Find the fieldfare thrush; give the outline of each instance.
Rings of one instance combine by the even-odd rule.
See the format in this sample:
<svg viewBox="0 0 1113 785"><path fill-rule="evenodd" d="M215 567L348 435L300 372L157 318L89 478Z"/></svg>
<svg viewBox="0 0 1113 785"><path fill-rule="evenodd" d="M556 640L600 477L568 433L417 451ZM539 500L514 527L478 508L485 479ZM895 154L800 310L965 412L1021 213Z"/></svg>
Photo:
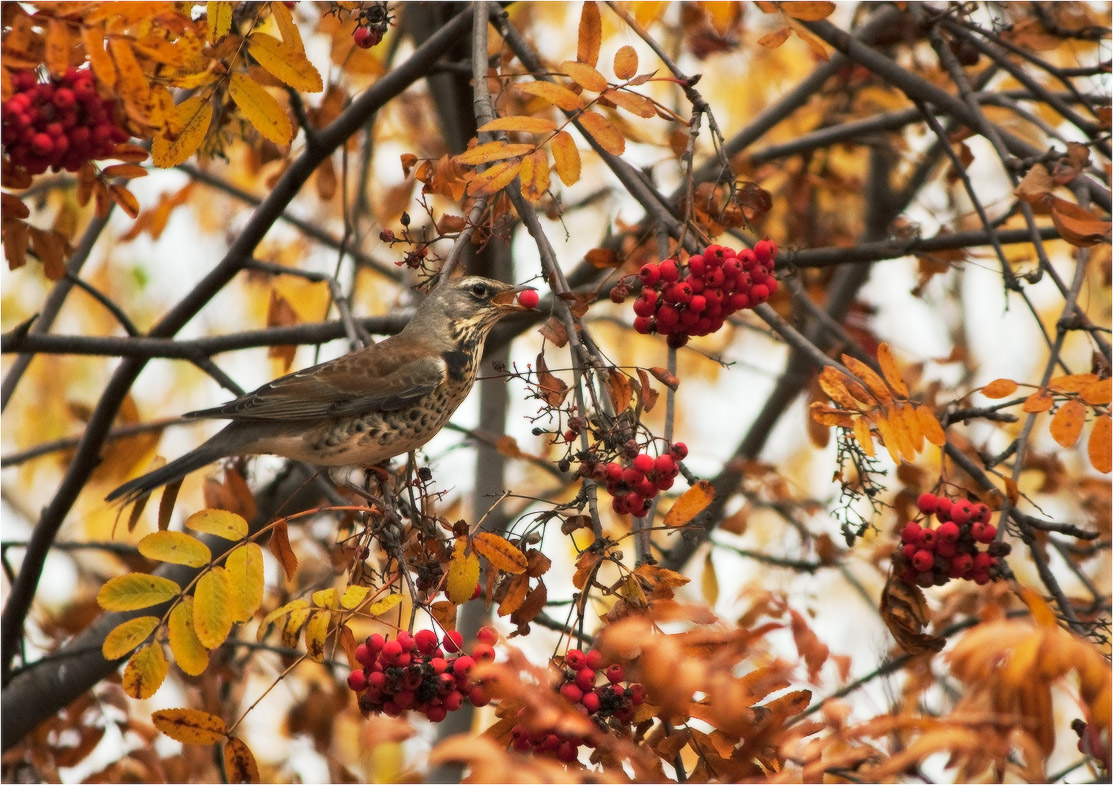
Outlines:
<svg viewBox="0 0 1113 785"><path fill-rule="evenodd" d="M494 325L507 314L528 309L517 301L517 293L531 287L516 287L482 277L469 276L442 284L422 301L411 320L398 334L346 355L282 377L220 407L185 414L186 418L230 419L231 423L191 452L112 491L106 499L131 502L220 458L248 454L271 454L324 466L360 465L369 466L421 447L440 431L469 392L475 380L485 339Z"/></svg>

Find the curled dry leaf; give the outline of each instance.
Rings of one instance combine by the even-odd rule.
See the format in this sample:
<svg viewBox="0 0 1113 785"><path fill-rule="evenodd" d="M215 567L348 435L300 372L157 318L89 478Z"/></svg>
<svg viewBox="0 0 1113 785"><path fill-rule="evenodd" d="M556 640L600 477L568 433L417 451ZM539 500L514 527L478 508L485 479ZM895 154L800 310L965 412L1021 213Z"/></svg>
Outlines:
<svg viewBox="0 0 1113 785"><path fill-rule="evenodd" d="M883 620L900 646L910 654L919 654L940 651L946 643L945 639L925 634L921 631L929 622L926 603L922 592L919 587L911 585L890 576L882 592L880 611Z"/></svg>

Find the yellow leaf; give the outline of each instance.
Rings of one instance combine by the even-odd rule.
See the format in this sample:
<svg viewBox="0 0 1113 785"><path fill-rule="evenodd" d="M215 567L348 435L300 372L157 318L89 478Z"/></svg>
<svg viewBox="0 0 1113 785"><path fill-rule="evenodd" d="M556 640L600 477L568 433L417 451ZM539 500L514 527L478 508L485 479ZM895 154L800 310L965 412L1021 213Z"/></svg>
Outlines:
<svg viewBox="0 0 1113 785"><path fill-rule="evenodd" d="M879 346L877 352L878 361L886 382L897 395L906 400L909 396L909 391L902 379L894 357L887 342L882 342Z"/></svg>
<svg viewBox="0 0 1113 785"><path fill-rule="evenodd" d="M140 553L147 558L170 563L198 567L207 564L211 561L211 551L204 543L185 533L173 531L159 531L147 535L140 540L137 547Z"/></svg>
<svg viewBox="0 0 1113 785"><path fill-rule="evenodd" d="M161 618L154 616L141 616L126 621L118 625L107 634L102 644L102 654L106 660L113 661L121 658L143 643L158 626Z"/></svg>
<svg viewBox="0 0 1113 785"><path fill-rule="evenodd" d="M868 419L862 416L854 416L853 431L856 440L862 448L865 453L870 457L875 456L875 448L871 428Z"/></svg>
<svg viewBox="0 0 1113 785"><path fill-rule="evenodd" d="M269 612L260 623L257 633L257 640L261 641L265 636L267 628L277 620L297 610L308 609L308 602L303 599L297 599Z"/></svg>
<svg viewBox="0 0 1113 785"><path fill-rule="evenodd" d="M287 144L293 139L293 128L281 104L260 85L245 74L238 72L232 74L228 86L228 93L246 118L263 137L276 144L283 145Z"/></svg>
<svg viewBox="0 0 1113 785"><path fill-rule="evenodd" d="M153 642L135 652L126 664L121 683L122 688L129 697L140 700L152 697L164 681L168 671L168 665L158 642Z"/></svg>
<svg viewBox="0 0 1113 785"><path fill-rule="evenodd" d="M520 159L508 161L499 161L469 180L466 193L473 196L489 196L510 184L519 173L522 164Z"/></svg>
<svg viewBox="0 0 1113 785"><path fill-rule="evenodd" d="M525 143L510 143L502 141L495 141L478 145L454 157L455 161L461 164L473 166L528 154L536 149L536 145Z"/></svg>
<svg viewBox="0 0 1113 785"><path fill-rule="evenodd" d="M533 133L551 133L556 130L556 124L550 119L523 115L515 115L496 118L477 129L481 132L490 132L499 131Z"/></svg>
<svg viewBox="0 0 1113 785"><path fill-rule="evenodd" d="M818 21L824 19L835 10L835 2L783 2L779 4L780 9L789 17L807 21Z"/></svg>
<svg viewBox="0 0 1113 785"><path fill-rule="evenodd" d="M182 592L177 582L162 577L143 573L131 573L111 579L102 586L97 595L98 605L106 611L127 611L147 608L171 600Z"/></svg>
<svg viewBox="0 0 1113 785"><path fill-rule="evenodd" d="M1084 386L1079 392L1081 399L1092 406L1100 406L1109 404L1111 401L1111 393L1113 393L1113 386L1111 386L1113 379L1105 378L1093 382Z"/></svg>
<svg viewBox="0 0 1113 785"><path fill-rule="evenodd" d="M215 43L230 31L233 14L233 3L209 0L206 5L206 15L209 28L208 39L210 43Z"/></svg>
<svg viewBox="0 0 1113 785"><path fill-rule="evenodd" d="M171 612L168 622L168 636L170 648L176 663L183 672L191 676L197 676L204 672L209 662L209 650L200 642L194 626L193 613L194 598L187 596Z"/></svg>
<svg viewBox="0 0 1113 785"><path fill-rule="evenodd" d="M609 89L602 95L619 107L639 117L647 119L657 116L657 109L652 101L642 95L628 91Z"/></svg>
<svg viewBox="0 0 1113 785"><path fill-rule="evenodd" d="M191 515L185 522L186 527L198 532L217 536L230 541L237 541L247 536L248 532L248 526L246 520L240 515L223 510L213 509L205 509Z"/></svg>
<svg viewBox="0 0 1113 785"><path fill-rule="evenodd" d="M306 627L305 635L307 656L317 662L324 662L325 647L331 616L330 611L316 611Z"/></svg>
<svg viewBox="0 0 1113 785"><path fill-rule="evenodd" d="M585 63L570 61L564 61L559 65L559 70L585 89L597 92L603 92L608 86L608 80L593 66Z"/></svg>
<svg viewBox="0 0 1113 785"><path fill-rule="evenodd" d="M894 430L890 423L883 414L875 419L875 423L881 436L882 441L888 452L893 462L898 465L901 463L900 452L900 447Z"/></svg>
<svg viewBox="0 0 1113 785"><path fill-rule="evenodd" d="M480 563L477 555L466 550L467 543L464 537L456 540L454 551L446 576L445 594L452 602L459 604L471 599L477 586L480 573Z"/></svg>
<svg viewBox="0 0 1113 785"><path fill-rule="evenodd" d="M73 44L72 37L69 25L65 20L55 17L50 19L47 29L44 57L51 75L56 78L60 78L64 75L70 64L70 51Z"/></svg>
<svg viewBox="0 0 1113 785"><path fill-rule="evenodd" d="M550 180L548 159L544 150L537 150L522 159L519 174L521 181L522 194L531 202L536 202L544 196L548 189Z"/></svg>
<svg viewBox="0 0 1113 785"><path fill-rule="evenodd" d="M899 410L899 414L902 420L904 429L908 436L913 452L911 459L923 449L924 435L921 422L913 404L907 403L902 405L898 404Z"/></svg>
<svg viewBox="0 0 1113 785"><path fill-rule="evenodd" d="M524 573L528 565L527 558L521 550L499 535L491 532L480 532L473 539L473 546L478 553L487 558L493 567L502 572L514 574ZM470 591L475 591L473 585Z"/></svg>
<svg viewBox="0 0 1113 785"><path fill-rule="evenodd" d="M621 155L625 149L625 139L621 132L602 115L594 111L586 110L578 117L585 131L606 151L614 155Z"/></svg>
<svg viewBox="0 0 1113 785"><path fill-rule="evenodd" d="M1049 429L1052 436L1059 445L1066 448L1073 446L1078 440L1085 422L1086 408L1081 402L1071 399L1062 404L1053 416L1049 425Z"/></svg>
<svg viewBox="0 0 1113 785"><path fill-rule="evenodd" d="M264 561L262 548L257 543L247 543L228 554L225 565L231 592L231 603L232 617L235 624L249 621L262 604L264 592Z"/></svg>
<svg viewBox="0 0 1113 785"><path fill-rule="evenodd" d="M175 133L170 130L170 123L166 124L153 139L151 151L152 159L157 166L166 168L176 166L184 162L197 151L207 135L213 115L212 103L207 96L195 95L185 100L175 108L176 117L175 122L181 130Z"/></svg>
<svg viewBox="0 0 1113 785"><path fill-rule="evenodd" d="M300 635L300 631L310 617L311 611L307 605L299 605L291 610L287 615L281 633L281 639L284 645L290 648L296 648Z"/></svg>
<svg viewBox="0 0 1113 785"><path fill-rule="evenodd" d="M140 116L144 115L149 93L148 81L128 39L117 36L108 38L108 46L117 71L116 95L123 99L131 112Z"/></svg>
<svg viewBox="0 0 1113 785"><path fill-rule="evenodd" d="M199 640L208 649L215 649L225 641L233 625L233 614L231 604L231 591L226 570L221 567L214 567L199 579L194 592L194 624Z"/></svg>
<svg viewBox="0 0 1113 785"><path fill-rule="evenodd" d="M334 587L314 592L311 597L313 604L321 608L332 610L337 608L339 600L339 594Z"/></svg>
<svg viewBox="0 0 1113 785"><path fill-rule="evenodd" d="M565 186L570 186L579 181L581 173L581 161L579 152L571 135L565 131L561 131L553 139L550 145L554 160L554 164L558 175Z"/></svg>
<svg viewBox="0 0 1113 785"><path fill-rule="evenodd" d="M1007 397L1017 390L1018 385L1014 380L1003 378L999 378L984 386L981 391L984 396L991 399L998 399Z"/></svg>
<svg viewBox="0 0 1113 785"><path fill-rule="evenodd" d="M613 69L617 78L625 80L629 79L636 75L638 67L638 56L636 50L632 47L628 45L623 45L616 53L614 58Z"/></svg>
<svg viewBox="0 0 1113 785"><path fill-rule="evenodd" d="M944 446L946 442L946 435L941 425L935 415L929 408L919 405L915 405L915 412L920 424L920 429L927 441L938 447Z"/></svg>
<svg viewBox="0 0 1113 785"><path fill-rule="evenodd" d="M298 51L270 35L256 31L248 37L248 52L263 68L278 79L296 90L308 92L321 92L323 88L322 77L314 65L308 60L303 51Z"/></svg>
<svg viewBox="0 0 1113 785"><path fill-rule="evenodd" d="M718 600L719 596L719 585L710 550L706 555L701 578L701 590L704 600L709 607L714 607Z"/></svg>
<svg viewBox="0 0 1113 785"><path fill-rule="evenodd" d="M841 356L845 366L867 386L875 398L882 404L892 403L893 396L881 377L862 361L845 354Z"/></svg>
<svg viewBox="0 0 1113 785"><path fill-rule="evenodd" d="M577 61L593 66L597 63L602 36L600 15L597 4L594 0L588 0L583 3L578 29L577 44Z"/></svg>
<svg viewBox="0 0 1113 785"><path fill-rule="evenodd" d="M114 88L117 78L117 74L114 62L105 49L105 29L103 23L91 24L87 22L81 26L81 38L92 69L98 81L107 88Z"/></svg>
<svg viewBox="0 0 1113 785"><path fill-rule="evenodd" d="M256 760L249 747L242 740L232 737L224 747L224 773L229 783L260 783L260 774Z"/></svg>
<svg viewBox="0 0 1113 785"><path fill-rule="evenodd" d="M402 594L390 594L372 603L367 609L367 613L374 617L380 616L388 612L396 607L402 602L403 598Z"/></svg>
<svg viewBox="0 0 1113 785"><path fill-rule="evenodd" d="M582 108L583 102L579 94L561 85L545 81L536 81L516 84L517 89L529 94L537 96L566 111L575 111Z"/></svg>
<svg viewBox="0 0 1113 785"><path fill-rule="evenodd" d="M1090 435L1087 446L1090 463L1098 472L1109 473L1113 468L1113 456L1111 456L1113 431L1113 422L1110 415L1106 414L1098 418L1095 422Z"/></svg>
<svg viewBox="0 0 1113 785"><path fill-rule="evenodd" d="M349 585L345 590L340 599L340 603L341 607L347 610L351 610L357 608L364 600L370 592L370 587L365 586Z"/></svg>
<svg viewBox="0 0 1113 785"><path fill-rule="evenodd" d="M151 716L152 722L159 731L181 743L207 745L219 743L227 734L227 726L223 719L210 713L192 709L167 709L154 712Z"/></svg>
<svg viewBox="0 0 1113 785"><path fill-rule="evenodd" d="M1027 413L1035 413L1047 411L1054 405L1054 399L1047 389L1042 388L1027 397L1022 405L1022 410Z"/></svg>
<svg viewBox="0 0 1113 785"><path fill-rule="evenodd" d="M710 482L704 481L699 481L680 496L667 513L664 520L664 524L669 527L676 527L686 525L709 505L714 498L714 489Z"/></svg>
<svg viewBox="0 0 1113 785"><path fill-rule="evenodd" d="M291 10L284 2L270 2L271 13L280 31L283 43L300 54L304 54L304 45L299 30L294 22Z"/></svg>

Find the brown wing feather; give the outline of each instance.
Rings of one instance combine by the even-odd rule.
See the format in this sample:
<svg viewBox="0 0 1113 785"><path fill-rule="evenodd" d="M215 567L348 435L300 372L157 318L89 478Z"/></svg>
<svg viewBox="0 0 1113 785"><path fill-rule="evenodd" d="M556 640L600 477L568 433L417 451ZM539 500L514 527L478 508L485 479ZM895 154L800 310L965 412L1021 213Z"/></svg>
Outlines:
<svg viewBox="0 0 1113 785"><path fill-rule="evenodd" d="M242 420L282 418L295 420L396 410L429 392L445 380L445 365L443 359L415 346L410 341L387 340L345 356L276 379L252 392L219 407L190 413L191 418L223 418Z"/></svg>

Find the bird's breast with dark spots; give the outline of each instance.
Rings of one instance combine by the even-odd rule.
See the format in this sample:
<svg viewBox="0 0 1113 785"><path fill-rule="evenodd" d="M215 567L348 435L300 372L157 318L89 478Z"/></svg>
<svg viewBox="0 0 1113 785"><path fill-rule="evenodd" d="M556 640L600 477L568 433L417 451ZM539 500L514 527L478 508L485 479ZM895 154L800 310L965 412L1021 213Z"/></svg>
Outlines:
<svg viewBox="0 0 1113 785"><path fill-rule="evenodd" d="M445 351L442 356L446 366L446 371L448 379L457 383L464 383L468 378L469 374L470 358L467 352L460 350Z"/></svg>

